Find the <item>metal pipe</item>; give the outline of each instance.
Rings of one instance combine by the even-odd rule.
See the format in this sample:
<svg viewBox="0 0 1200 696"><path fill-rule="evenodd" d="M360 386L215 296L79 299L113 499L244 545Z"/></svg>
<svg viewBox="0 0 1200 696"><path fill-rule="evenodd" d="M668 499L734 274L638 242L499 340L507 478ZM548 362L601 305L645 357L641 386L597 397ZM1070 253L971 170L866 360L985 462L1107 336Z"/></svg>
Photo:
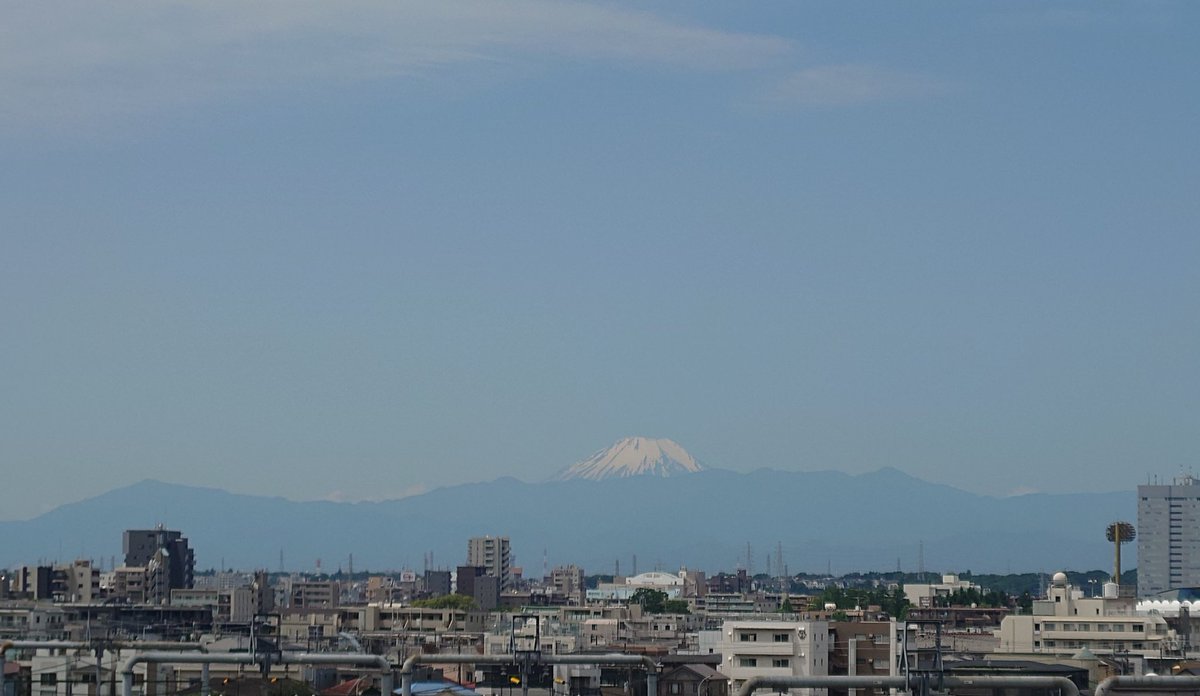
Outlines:
<svg viewBox="0 0 1200 696"><path fill-rule="evenodd" d="M81 649L93 647L92 642L82 641L42 640L11 640L0 644L0 654L6 653L10 649L35 649L39 648L50 649Z"/></svg>
<svg viewBox="0 0 1200 696"><path fill-rule="evenodd" d="M1009 675L982 675L978 676L945 676L941 678L941 683L948 687L1022 688L1035 689L1058 689L1061 696L1078 696L1079 692L1076 684L1066 677Z"/></svg>
<svg viewBox="0 0 1200 696"><path fill-rule="evenodd" d="M147 652L133 655L124 663L121 669L122 687L122 696L132 696L133 672L137 664L142 663L152 664L156 663L203 664L215 663L224 664L252 664L258 662L258 656L248 653L189 653Z"/></svg>
<svg viewBox="0 0 1200 696"><path fill-rule="evenodd" d="M162 641L90 641L34 640L0 640L0 696L4 696L6 688L4 670L7 652L11 649L77 649L95 648L101 651L105 648L115 648L140 647L204 651L204 646L199 643ZM100 671L101 659L97 654L97 670ZM98 693L100 688L98 678L97 685Z"/></svg>
<svg viewBox="0 0 1200 696"><path fill-rule="evenodd" d="M1114 676L1103 680L1094 691L1095 696L1101 696L1126 690L1149 691L1174 691L1200 693L1200 677L1190 676Z"/></svg>
<svg viewBox="0 0 1200 696"><path fill-rule="evenodd" d="M284 653L281 660L282 664L341 664L377 667L381 673L381 695L386 696L391 696L394 686L394 677L392 664L384 657L379 655L361 654L292 653Z"/></svg>
<svg viewBox="0 0 1200 696"><path fill-rule="evenodd" d="M752 677L743 682L737 691L735 696L749 696L758 688L854 688L860 689L871 688L906 688L907 678L903 676L854 676L826 675L805 677L801 676L783 677Z"/></svg>
<svg viewBox="0 0 1200 696"><path fill-rule="evenodd" d="M11 649L39 648L56 649L81 649L90 647L90 643L78 641L54 641L6 640L0 643L0 696L5 696L6 682L4 672L7 652Z"/></svg>
<svg viewBox="0 0 1200 696"><path fill-rule="evenodd" d="M803 677L753 677L745 681L737 691L735 696L750 696L757 688L853 688L857 689L874 688L892 688L905 689L911 687L910 679L915 682L917 677L893 676L855 676L822 675ZM1066 677L1034 676L983 675L967 677L945 676L941 678L942 685L948 687L999 687L1059 689L1062 696L1078 696L1078 687Z"/></svg>
<svg viewBox="0 0 1200 696"><path fill-rule="evenodd" d="M210 692L210 686L209 663L202 663L201 672L201 696L209 696Z"/></svg>
<svg viewBox="0 0 1200 696"><path fill-rule="evenodd" d="M646 668L648 696L657 696L657 663L651 658L644 655L610 654L591 655L583 654L571 655L548 655L538 658L541 664L626 665L640 665ZM511 655L416 654L407 658L401 666L402 696L411 696L413 668L421 663L464 664L515 664L515 657Z"/></svg>
<svg viewBox="0 0 1200 696"><path fill-rule="evenodd" d="M179 643L164 641L94 641L32 640L5 640L0 643L0 696L4 695L5 683L4 668L7 652L11 649L79 649L112 647L116 648L131 647L165 647L169 649L190 650L204 650L203 646L198 643ZM97 664L99 669L100 661L98 657Z"/></svg>
<svg viewBox="0 0 1200 696"><path fill-rule="evenodd" d="M134 640L128 641L112 640L77 641L55 640L7 640L0 643L0 656L4 655L10 649L78 649L99 648L132 649L143 648L158 650L203 651L205 646L197 642L149 641Z"/></svg>
<svg viewBox="0 0 1200 696"><path fill-rule="evenodd" d="M202 675L206 674L210 663L227 664L254 664L262 662L264 656L248 653L209 653L193 654L162 652L148 652L134 655L127 660L122 667L122 696L132 696L133 671L137 664L142 663L152 664L157 663L202 664ZM280 659L279 664L343 664L378 667L381 672L381 686L389 695L394 688L394 680L391 664L383 656L362 654L283 653Z"/></svg>

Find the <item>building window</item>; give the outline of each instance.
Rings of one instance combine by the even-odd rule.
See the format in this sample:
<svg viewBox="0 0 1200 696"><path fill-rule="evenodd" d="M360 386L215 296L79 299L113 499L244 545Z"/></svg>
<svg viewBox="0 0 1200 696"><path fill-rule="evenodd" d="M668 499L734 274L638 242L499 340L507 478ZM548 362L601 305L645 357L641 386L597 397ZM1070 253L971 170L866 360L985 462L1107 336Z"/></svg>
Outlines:
<svg viewBox="0 0 1200 696"><path fill-rule="evenodd" d="M44 686L52 686L56 685L57 681L57 674L53 673L42 673L40 676L40 684Z"/></svg>
<svg viewBox="0 0 1200 696"><path fill-rule="evenodd" d="M790 660L786 658L780 659L772 659L772 667L777 668L786 668L790 667Z"/></svg>
<svg viewBox="0 0 1200 696"><path fill-rule="evenodd" d="M753 633L739 633L739 640L743 642L757 642L757 634Z"/></svg>
<svg viewBox="0 0 1200 696"><path fill-rule="evenodd" d="M669 692L672 694L681 694L681 686L678 682L674 682L670 684Z"/></svg>
<svg viewBox="0 0 1200 696"><path fill-rule="evenodd" d="M780 643L783 642L789 642L790 638L789 634L785 633L778 633L774 635L774 642Z"/></svg>
<svg viewBox="0 0 1200 696"><path fill-rule="evenodd" d="M738 665L741 667L757 667L757 659L752 657L742 657L738 659Z"/></svg>

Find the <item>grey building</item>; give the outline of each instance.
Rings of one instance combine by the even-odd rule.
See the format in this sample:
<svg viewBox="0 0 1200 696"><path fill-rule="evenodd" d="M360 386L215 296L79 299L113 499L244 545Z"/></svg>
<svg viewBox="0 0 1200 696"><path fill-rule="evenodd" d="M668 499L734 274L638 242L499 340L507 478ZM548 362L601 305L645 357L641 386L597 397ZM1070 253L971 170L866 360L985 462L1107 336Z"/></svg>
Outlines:
<svg viewBox="0 0 1200 696"><path fill-rule="evenodd" d="M185 537L178 531L167 530L161 526L148 530L125 530L123 537L123 550L125 557L124 566L148 568L153 566L159 566L164 577L162 581L168 597L170 589L193 589L195 564L194 553Z"/></svg>
<svg viewBox="0 0 1200 696"><path fill-rule="evenodd" d="M512 585L512 567L509 537L496 537L487 536L470 538L468 542L467 565L486 568L486 574L498 578L501 590L509 590Z"/></svg>
<svg viewBox="0 0 1200 696"><path fill-rule="evenodd" d="M468 596L474 599L477 608L486 611L495 610L499 605L499 595L501 590L499 578L488 574L487 569L481 566L469 566L459 566L456 571L456 594Z"/></svg>
<svg viewBox="0 0 1200 696"><path fill-rule="evenodd" d="M424 590L432 597L447 595L451 593L451 572L447 570L426 570L424 574Z"/></svg>
<svg viewBox="0 0 1200 696"><path fill-rule="evenodd" d="M1175 479L1171 485L1138 485L1138 595L1144 597L1175 589L1200 586L1200 483L1189 474Z"/></svg>

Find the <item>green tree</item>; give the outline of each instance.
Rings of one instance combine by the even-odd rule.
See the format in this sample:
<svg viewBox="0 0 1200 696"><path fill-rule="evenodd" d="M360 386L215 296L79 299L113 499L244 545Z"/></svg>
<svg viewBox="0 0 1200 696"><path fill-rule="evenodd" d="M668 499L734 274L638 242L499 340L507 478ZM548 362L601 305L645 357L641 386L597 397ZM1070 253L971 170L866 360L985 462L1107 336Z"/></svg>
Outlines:
<svg viewBox="0 0 1200 696"><path fill-rule="evenodd" d="M415 607L422 608L468 610L475 607L475 602L473 598L465 595L455 594L449 594L428 599L416 600L411 604Z"/></svg>
<svg viewBox="0 0 1200 696"><path fill-rule="evenodd" d="M650 588L638 588L630 598L630 602L641 605L644 611L651 614L660 614L665 612L665 605L668 599L668 594L663 591Z"/></svg>
<svg viewBox="0 0 1200 696"><path fill-rule="evenodd" d="M690 614L690 609L687 601L680 599L669 599L663 603L663 609L662 613L671 614Z"/></svg>

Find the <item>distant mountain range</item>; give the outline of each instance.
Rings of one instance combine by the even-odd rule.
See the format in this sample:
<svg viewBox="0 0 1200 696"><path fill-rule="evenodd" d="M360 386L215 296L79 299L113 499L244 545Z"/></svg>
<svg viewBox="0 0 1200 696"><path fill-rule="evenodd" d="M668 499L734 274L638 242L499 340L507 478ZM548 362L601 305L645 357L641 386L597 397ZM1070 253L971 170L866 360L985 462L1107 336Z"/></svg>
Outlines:
<svg viewBox="0 0 1200 696"><path fill-rule="evenodd" d="M755 572L767 571L767 558L780 543L789 572L915 569L922 554L926 570L993 572L1107 568L1113 554L1103 535L1109 521L1134 518L1135 498L1133 492L1059 495L1036 494L1005 498L982 496L916 479L892 467L861 475L821 472L695 470L685 476L640 476L527 483L510 478L443 488L400 500L371 503L299 502L147 480L56 509L28 521L0 522L0 567L86 557L108 567L111 556L120 562L122 530L162 524L185 533L195 550L198 567L277 568L313 570L319 557L326 572L345 566L353 553L355 569L421 569L426 553L433 553L433 566L452 567L464 561L469 536L509 535L517 562L531 576L541 576L543 565L577 563L590 573L633 572L655 569L674 571L683 565L709 571L732 570L750 561ZM770 572L777 573L778 559L772 558Z"/></svg>

